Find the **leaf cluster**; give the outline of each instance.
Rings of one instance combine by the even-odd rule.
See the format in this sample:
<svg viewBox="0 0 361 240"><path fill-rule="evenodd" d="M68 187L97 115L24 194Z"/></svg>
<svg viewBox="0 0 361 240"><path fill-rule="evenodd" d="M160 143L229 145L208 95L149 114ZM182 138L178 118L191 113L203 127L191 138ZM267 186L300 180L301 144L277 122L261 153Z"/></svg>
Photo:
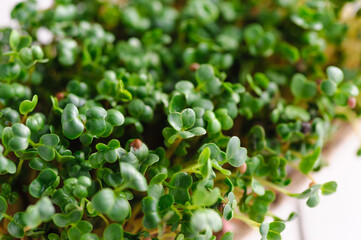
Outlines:
<svg viewBox="0 0 361 240"><path fill-rule="evenodd" d="M48 9L38 10L35 0L29 0L16 4L10 16L19 22L20 30L0 29L0 184L0 235L2 239L21 238L61 240L166 239L188 240L229 239L236 237L229 229L229 221L236 218L253 227L259 228L261 239L279 240L287 222L294 217L293 212L288 219L282 219L270 213L270 207L277 199L278 193L305 200L309 208L320 204L320 196L335 193L337 186L336 182L318 183L312 180L310 187L300 193L291 193L286 189L293 179L288 170L292 168L308 177L325 166L321 152L334 129L336 119L351 120L352 114L361 115L357 97L361 87L360 72L343 65L343 43L348 26L337 18L346 1L312 1L284 0L273 1L203 0L151 0L116 1L56 0ZM48 32L49 40L42 40L41 31ZM326 51L330 45L336 54ZM273 216L270 223L266 216Z"/></svg>

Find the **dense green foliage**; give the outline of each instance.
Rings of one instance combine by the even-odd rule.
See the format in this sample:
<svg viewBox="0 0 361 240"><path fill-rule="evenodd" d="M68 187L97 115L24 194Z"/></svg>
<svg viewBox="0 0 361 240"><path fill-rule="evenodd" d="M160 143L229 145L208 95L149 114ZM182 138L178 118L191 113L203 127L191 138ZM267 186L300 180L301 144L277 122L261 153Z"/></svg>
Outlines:
<svg viewBox="0 0 361 240"><path fill-rule="evenodd" d="M308 207L314 207L320 203L320 195L332 194L337 188L336 182L318 183L312 180L310 187L300 194L285 190L292 180L291 167L309 178L324 165L322 150L333 129L335 119L349 119L352 107L359 112L356 102L361 82L356 73L333 66L342 64L343 55L340 47L348 27L337 20L345 1L321 0L300 1L294 0L265 1L261 0L192 0L184 1L162 0L103 1L99 0L57 0L49 9L37 10L35 0L29 0L16 5L11 14L22 27L17 30L5 29L1 30L0 101L0 183L0 233L3 239L22 238L85 240L92 239L198 239L233 239L233 232L226 232L228 221L235 218L259 229L262 239L278 240L286 222L294 217L294 212L286 221L275 216L268 210L279 194L307 200ZM335 55L325 53L330 46L334 49ZM45 33L51 37L46 42L41 35Z"/></svg>

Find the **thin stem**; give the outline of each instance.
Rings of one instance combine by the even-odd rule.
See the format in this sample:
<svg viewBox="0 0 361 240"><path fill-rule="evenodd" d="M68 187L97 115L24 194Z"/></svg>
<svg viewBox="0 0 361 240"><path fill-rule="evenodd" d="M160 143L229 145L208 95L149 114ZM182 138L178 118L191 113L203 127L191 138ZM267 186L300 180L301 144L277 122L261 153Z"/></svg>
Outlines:
<svg viewBox="0 0 361 240"><path fill-rule="evenodd" d="M291 153L297 157L297 158L302 159L303 155L302 157L302 154L294 150L291 150Z"/></svg>
<svg viewBox="0 0 361 240"><path fill-rule="evenodd" d="M165 239L169 238L170 239L174 239L176 235L176 233L172 232L167 232L163 233L161 240L162 238L162 240Z"/></svg>
<svg viewBox="0 0 361 240"><path fill-rule="evenodd" d="M31 68L29 70L28 80L29 84L31 81L32 75L35 69L35 65L31 66Z"/></svg>
<svg viewBox="0 0 361 240"><path fill-rule="evenodd" d="M165 239L167 237L174 237L172 238L173 240L176 235L176 233L174 232L169 231L165 231L164 233L163 231L162 238L160 239ZM150 235L152 236L159 233L157 232L160 230L156 229L154 230L149 232Z"/></svg>
<svg viewBox="0 0 361 240"><path fill-rule="evenodd" d="M228 178L235 177L242 177L240 176L241 175L237 176L237 172L232 172L231 175L225 176L227 175L221 174L217 174L215 179L214 177L214 181L224 181L226 178L227 176Z"/></svg>
<svg viewBox="0 0 361 240"><path fill-rule="evenodd" d="M25 160L20 158L16 173L15 174L13 178L16 179L20 173L24 162L24 161Z"/></svg>
<svg viewBox="0 0 361 240"><path fill-rule="evenodd" d="M109 226L109 221L108 220L103 214L99 213L100 214L96 214L103 219L107 226L108 224ZM86 203L91 203L91 201L86 198L83 198L82 201L81 205L83 205L83 201L88 202Z"/></svg>
<svg viewBox="0 0 361 240"><path fill-rule="evenodd" d="M158 225L158 234L157 235L158 239L162 239L163 232L164 230L162 225Z"/></svg>
<svg viewBox="0 0 361 240"><path fill-rule="evenodd" d="M261 224L248 218L246 215L240 213L235 215L234 214L234 218L238 219L242 221L251 227L258 228L262 225Z"/></svg>
<svg viewBox="0 0 361 240"><path fill-rule="evenodd" d="M266 146L265 150L266 150L273 154L278 155L278 154L279 153L274 150Z"/></svg>
<svg viewBox="0 0 361 240"><path fill-rule="evenodd" d="M304 175L311 180L311 182L315 184L317 183L313 177L309 173L307 174L303 174L305 173L301 172L298 166L292 162L287 162L288 165L299 172L303 175ZM292 151L292 154L296 155L299 159L302 159L303 156L298 152L294 151Z"/></svg>
<svg viewBox="0 0 361 240"><path fill-rule="evenodd" d="M8 149L6 149L3 155L4 156L6 157L9 153L11 151Z"/></svg>
<svg viewBox="0 0 361 240"><path fill-rule="evenodd" d="M135 217L137 216L141 209L141 205L139 204L137 204L134 209L133 208L132 214L130 218L127 222L130 223L132 223Z"/></svg>
<svg viewBox="0 0 361 240"><path fill-rule="evenodd" d="M25 124L25 121L26 123L28 113L24 114L21 120L21 123Z"/></svg>
<svg viewBox="0 0 361 240"><path fill-rule="evenodd" d="M196 173L200 172L196 170L200 167L201 167L201 165L197 163L198 164L191 165L191 166L186 168L182 170L180 171L182 172L192 173Z"/></svg>
<svg viewBox="0 0 361 240"><path fill-rule="evenodd" d="M113 191L118 192L119 192L127 188L128 186L128 184L126 183L118 187Z"/></svg>
<svg viewBox="0 0 361 240"><path fill-rule="evenodd" d="M85 201L85 198L82 198L81 200L80 207L81 211L84 207Z"/></svg>
<svg viewBox="0 0 361 240"><path fill-rule="evenodd" d="M97 179L100 185L101 189L103 189L102 183L100 179Z"/></svg>
<svg viewBox="0 0 361 240"><path fill-rule="evenodd" d="M170 158L173 154L176 149L180 143L181 143L182 139L181 137L178 137L171 146L171 147L167 149L166 154L166 156L169 160Z"/></svg>
<svg viewBox="0 0 361 240"><path fill-rule="evenodd" d="M273 218L277 217L275 214L269 211L267 211L266 216L272 217Z"/></svg>
<svg viewBox="0 0 361 240"><path fill-rule="evenodd" d="M103 214L99 213L98 216L102 218L106 224L107 225L109 225L109 221L108 220Z"/></svg>
<svg viewBox="0 0 361 240"><path fill-rule="evenodd" d="M23 228L24 232L30 231L32 228L30 226L26 226Z"/></svg>
<svg viewBox="0 0 361 240"><path fill-rule="evenodd" d="M169 188L176 188L168 183L169 182L164 181L163 180L163 185Z"/></svg>
<svg viewBox="0 0 361 240"><path fill-rule="evenodd" d="M183 209L192 210L197 209L200 207L196 205L185 206L187 205L178 204L178 205L173 206L177 209Z"/></svg>
<svg viewBox="0 0 361 240"><path fill-rule="evenodd" d="M16 54L11 54L9 57L9 62L14 62L15 57L13 56Z"/></svg>
<svg viewBox="0 0 361 240"><path fill-rule="evenodd" d="M30 139L28 139L29 143L33 146L31 147L36 147L40 145L40 144L34 142Z"/></svg>
<svg viewBox="0 0 361 240"><path fill-rule="evenodd" d="M293 196L296 195L279 186L275 184L264 179L255 177L255 179L263 185L268 187L272 189L282 193L289 196Z"/></svg>
<svg viewBox="0 0 361 240"><path fill-rule="evenodd" d="M4 216L3 217L11 221L13 220L13 217L5 213L0 214Z"/></svg>
<svg viewBox="0 0 361 240"><path fill-rule="evenodd" d="M316 184L316 182L314 178L313 178L311 174L307 173L309 174L306 174L302 173L297 165L292 162L287 162L288 165L291 166L291 167L299 172L304 175L312 181L312 183Z"/></svg>
<svg viewBox="0 0 361 240"><path fill-rule="evenodd" d="M205 86L205 83L201 83L203 84L199 84L196 88L195 91L198 92Z"/></svg>
<svg viewBox="0 0 361 240"><path fill-rule="evenodd" d="M142 219L140 218L136 219L132 224L134 226L136 226L132 229L131 233L134 234L138 233L138 231L139 231L143 228Z"/></svg>

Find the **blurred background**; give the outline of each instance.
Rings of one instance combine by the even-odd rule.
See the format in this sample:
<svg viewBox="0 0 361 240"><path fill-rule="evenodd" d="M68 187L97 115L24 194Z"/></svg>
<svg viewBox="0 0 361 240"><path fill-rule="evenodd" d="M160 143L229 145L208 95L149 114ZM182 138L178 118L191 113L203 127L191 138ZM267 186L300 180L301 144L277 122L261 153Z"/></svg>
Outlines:
<svg viewBox="0 0 361 240"><path fill-rule="evenodd" d="M319 173L312 174L316 181L321 183L333 180L338 183L338 188L336 193L329 196L321 196L321 203L315 208L311 209L306 206L305 200L301 200L289 198L284 198L281 203L275 208L270 211L279 217L286 219L291 212L296 212L299 214L297 218L288 223L285 230L282 234L282 239L287 240L320 240L361 239L359 232L359 228L361 224L361 158L355 155L361 143L361 132L358 126L361 126L361 122L356 122L354 128L350 126L341 126L329 148L324 152L324 156L331 165L321 170ZM17 23L11 20L10 15L11 10L20 0L0 0L0 27L5 27L10 26L16 29ZM301 178L292 185L292 191L300 192L308 187L309 180L305 178ZM257 230L249 231L243 235L243 239L252 240L261 239ZM38 0L38 8L46 8L52 5L53 0ZM360 2L353 6L355 8L360 8L361 4ZM40 34L46 35L46 32ZM360 42L357 46L361 46ZM350 9L352 12L352 5Z"/></svg>

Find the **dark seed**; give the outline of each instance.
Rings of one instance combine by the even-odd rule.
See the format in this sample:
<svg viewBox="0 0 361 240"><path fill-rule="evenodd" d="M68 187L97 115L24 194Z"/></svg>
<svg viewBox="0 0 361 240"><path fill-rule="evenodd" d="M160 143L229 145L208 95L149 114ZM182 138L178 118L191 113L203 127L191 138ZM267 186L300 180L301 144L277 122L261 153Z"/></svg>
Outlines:
<svg viewBox="0 0 361 240"><path fill-rule="evenodd" d="M356 99L353 97L349 97L348 100L348 107L352 109L356 107Z"/></svg>
<svg viewBox="0 0 361 240"><path fill-rule="evenodd" d="M301 59L296 63L296 67L299 72L303 72L306 71L307 67L303 60Z"/></svg>
<svg viewBox="0 0 361 240"><path fill-rule="evenodd" d="M223 213L223 211L226 205L226 204L222 202L222 204L221 202L218 206L218 210L222 215Z"/></svg>
<svg viewBox="0 0 361 240"><path fill-rule="evenodd" d="M63 92L60 92L56 93L55 97L60 101L60 100L64 99L65 96Z"/></svg>
<svg viewBox="0 0 361 240"><path fill-rule="evenodd" d="M189 67L190 71L194 72L195 71L200 67L200 64L198 63L192 63Z"/></svg>
<svg viewBox="0 0 361 240"><path fill-rule="evenodd" d="M307 122L302 122L301 128L301 132L305 134L310 133L311 131L311 123Z"/></svg>
<svg viewBox="0 0 361 240"><path fill-rule="evenodd" d="M134 140L130 143L130 147L134 149L134 150L138 150L141 146L142 145L142 141L140 139L136 139Z"/></svg>
<svg viewBox="0 0 361 240"><path fill-rule="evenodd" d="M245 163L239 167L241 175L242 174L244 174L246 172L247 168L247 164Z"/></svg>

